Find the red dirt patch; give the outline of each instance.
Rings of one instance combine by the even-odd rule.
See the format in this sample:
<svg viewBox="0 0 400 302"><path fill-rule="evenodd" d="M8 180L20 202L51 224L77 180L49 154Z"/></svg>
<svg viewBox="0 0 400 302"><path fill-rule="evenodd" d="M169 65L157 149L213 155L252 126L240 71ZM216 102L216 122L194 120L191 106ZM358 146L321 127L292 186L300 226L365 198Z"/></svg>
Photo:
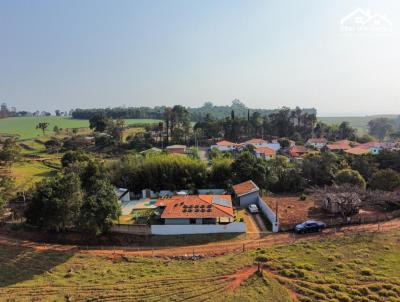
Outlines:
<svg viewBox="0 0 400 302"><path fill-rule="evenodd" d="M310 212L315 206L315 201L312 196L308 196L306 201L300 200L298 196L281 196L277 197L263 197L263 199L272 210L276 212L276 208L278 205L278 217L281 225L287 225L294 224L302 222L306 220L310 217Z"/></svg>
<svg viewBox="0 0 400 302"><path fill-rule="evenodd" d="M228 282L228 286L227 286L229 291L233 291L239 286L246 280L250 277L257 271L257 267L247 267L238 271L233 274L224 276L224 277Z"/></svg>

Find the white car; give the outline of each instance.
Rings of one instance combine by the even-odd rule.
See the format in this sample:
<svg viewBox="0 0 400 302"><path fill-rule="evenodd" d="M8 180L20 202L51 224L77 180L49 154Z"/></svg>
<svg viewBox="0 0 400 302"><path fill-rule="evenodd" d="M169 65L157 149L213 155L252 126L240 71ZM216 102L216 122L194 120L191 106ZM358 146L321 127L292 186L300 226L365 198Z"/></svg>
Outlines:
<svg viewBox="0 0 400 302"><path fill-rule="evenodd" d="M255 214L255 213L259 213L259 209L258 209L257 205L253 204L250 204L248 207L248 208L250 212L250 213Z"/></svg>

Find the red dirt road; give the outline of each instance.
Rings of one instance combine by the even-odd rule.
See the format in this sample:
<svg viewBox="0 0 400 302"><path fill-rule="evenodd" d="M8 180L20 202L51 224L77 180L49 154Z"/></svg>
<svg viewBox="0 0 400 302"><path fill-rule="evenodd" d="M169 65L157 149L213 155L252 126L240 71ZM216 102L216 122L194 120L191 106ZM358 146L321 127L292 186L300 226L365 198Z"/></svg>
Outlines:
<svg viewBox="0 0 400 302"><path fill-rule="evenodd" d="M108 256L128 256L161 257L188 256L196 255L209 256L214 256L224 254L230 252L241 252L262 247L268 247L276 245L289 244L293 243L299 240L315 240L323 238L343 235L360 232L377 232L400 229L400 219L397 219L381 223L348 226L337 229L328 229L321 233L301 235L290 233L283 233L269 234L263 237L257 239L237 240L214 242L198 245L185 246L155 247L148 246L136 247L129 246L119 247L85 247L73 245L51 244L47 244L39 243L27 240L19 240L6 235L0 235L0 245L18 246L40 250L46 250L62 252L76 252Z"/></svg>

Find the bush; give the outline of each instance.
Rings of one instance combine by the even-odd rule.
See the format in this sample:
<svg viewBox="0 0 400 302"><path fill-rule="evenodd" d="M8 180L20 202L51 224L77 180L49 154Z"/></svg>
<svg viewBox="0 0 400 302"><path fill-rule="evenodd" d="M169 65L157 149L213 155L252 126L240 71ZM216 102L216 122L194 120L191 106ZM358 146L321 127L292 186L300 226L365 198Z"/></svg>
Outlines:
<svg viewBox="0 0 400 302"><path fill-rule="evenodd" d="M385 169L387 170L382 170L377 172L373 174L369 183L370 188L376 190L388 191L392 191L397 188L400 187L400 174L395 171L390 169Z"/></svg>
<svg viewBox="0 0 400 302"><path fill-rule="evenodd" d="M361 187L361 188L365 188L366 186L366 182L365 180L359 172L354 170L348 169L343 169L336 174L335 179L335 183L339 185L348 184Z"/></svg>

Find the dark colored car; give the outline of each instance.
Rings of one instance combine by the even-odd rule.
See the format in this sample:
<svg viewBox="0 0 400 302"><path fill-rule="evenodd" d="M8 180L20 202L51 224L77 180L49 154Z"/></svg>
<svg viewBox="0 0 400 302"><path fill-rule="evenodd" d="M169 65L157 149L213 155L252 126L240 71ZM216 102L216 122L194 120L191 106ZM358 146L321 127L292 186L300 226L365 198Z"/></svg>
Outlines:
<svg viewBox="0 0 400 302"><path fill-rule="evenodd" d="M325 228L326 226L326 224L320 221L309 220L295 226L294 231L297 233L301 233L318 232Z"/></svg>

